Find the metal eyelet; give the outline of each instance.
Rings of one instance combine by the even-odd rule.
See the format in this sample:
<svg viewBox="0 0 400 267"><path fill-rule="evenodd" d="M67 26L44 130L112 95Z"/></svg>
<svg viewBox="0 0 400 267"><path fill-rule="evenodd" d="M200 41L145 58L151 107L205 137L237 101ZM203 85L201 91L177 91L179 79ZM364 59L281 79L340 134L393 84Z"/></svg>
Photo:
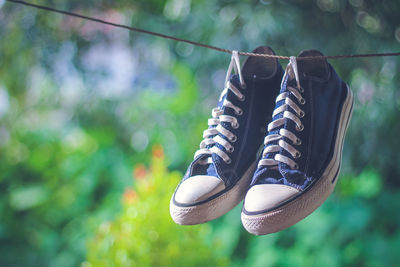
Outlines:
<svg viewBox="0 0 400 267"><path fill-rule="evenodd" d="M299 139L296 140L296 145L301 145L302 143L303 142Z"/></svg>
<svg viewBox="0 0 400 267"><path fill-rule="evenodd" d="M299 91L300 93L304 93L304 88L302 87L300 87Z"/></svg>
<svg viewBox="0 0 400 267"><path fill-rule="evenodd" d="M242 97L238 99L242 102L245 101L246 98L243 94Z"/></svg>
<svg viewBox="0 0 400 267"><path fill-rule="evenodd" d="M234 136L229 140L233 143L237 141L237 137L235 136Z"/></svg>
<svg viewBox="0 0 400 267"><path fill-rule="evenodd" d="M229 153L230 151L230 153L234 152L234 147L230 147L228 150Z"/></svg>
<svg viewBox="0 0 400 267"><path fill-rule="evenodd" d="M305 116L305 112L304 111L300 111L299 117L302 118Z"/></svg>
<svg viewBox="0 0 400 267"><path fill-rule="evenodd" d="M239 128L239 123L235 123L231 124L232 128L236 129Z"/></svg>
<svg viewBox="0 0 400 267"><path fill-rule="evenodd" d="M230 164L232 162L231 159L227 159L229 160L225 161L226 164Z"/></svg>
<svg viewBox="0 0 400 267"><path fill-rule="evenodd" d="M294 158L297 158L301 157L301 153L300 152L296 152Z"/></svg>
<svg viewBox="0 0 400 267"><path fill-rule="evenodd" d="M295 170L299 169L299 165L297 164L296 164L294 165L294 169L297 169Z"/></svg>
<svg viewBox="0 0 400 267"><path fill-rule="evenodd" d="M237 112L235 111L236 114L240 116L243 114L243 110L239 109Z"/></svg>
<svg viewBox="0 0 400 267"><path fill-rule="evenodd" d="M296 125L296 130L300 132L304 130L304 126L302 125L301 124L298 128Z"/></svg>
<svg viewBox="0 0 400 267"><path fill-rule="evenodd" d="M301 98L299 102L300 102L300 104L304 105L306 102L307 101L303 98Z"/></svg>

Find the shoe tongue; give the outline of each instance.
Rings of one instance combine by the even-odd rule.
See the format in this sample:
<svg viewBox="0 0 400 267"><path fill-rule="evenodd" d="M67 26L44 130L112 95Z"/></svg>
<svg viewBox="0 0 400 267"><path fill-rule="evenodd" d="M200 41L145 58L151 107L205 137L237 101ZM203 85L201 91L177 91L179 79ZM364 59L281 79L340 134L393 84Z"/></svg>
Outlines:
<svg viewBox="0 0 400 267"><path fill-rule="evenodd" d="M326 77L328 75L329 71L327 60L323 58L307 59L301 59L301 57L315 57L324 56L320 51L316 50L305 50L300 53L298 57L297 62L299 74L303 73L308 76L312 76L322 78Z"/></svg>
<svg viewBox="0 0 400 267"><path fill-rule="evenodd" d="M272 58L249 56L245 62L242 69L242 74L245 76L251 76L249 77L255 76L264 78L268 78L275 74L278 66L278 63L276 59ZM270 47L264 46L260 46L253 50L252 53L263 54L275 55L274 51Z"/></svg>
<svg viewBox="0 0 400 267"><path fill-rule="evenodd" d="M206 164L200 164L198 163L193 165L192 174L191 174L192 176L199 175L203 175L219 177L216 169L215 164L210 163ZM205 156L204 158L206 158Z"/></svg>

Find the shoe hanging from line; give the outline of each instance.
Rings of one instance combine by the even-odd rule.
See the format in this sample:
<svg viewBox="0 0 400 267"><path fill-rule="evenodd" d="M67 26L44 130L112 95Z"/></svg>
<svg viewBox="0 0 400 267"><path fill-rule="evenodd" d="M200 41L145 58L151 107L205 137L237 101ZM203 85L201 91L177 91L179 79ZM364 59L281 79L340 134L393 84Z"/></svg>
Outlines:
<svg viewBox="0 0 400 267"><path fill-rule="evenodd" d="M217 107L212 110L212 117L208 121L209 128L203 132L203 140L200 144L200 148L195 154L194 159L172 197L170 204L170 213L173 220L179 224L189 225L203 223L219 217L230 210L242 201L245 193L249 186L257 164L257 153L262 145L262 141L265 134L265 125L270 120L274 105L274 100L279 91L280 84L283 74L283 69L276 59L260 57L248 57L241 70L237 52L232 55L226 78L225 87L221 94ZM275 54L269 47L259 47L252 52L266 54ZM237 74L231 76L233 68Z"/></svg>
<svg viewBox="0 0 400 267"><path fill-rule="evenodd" d="M264 141L264 150L262 154L250 188L245 197L241 218L243 225L248 232L257 235L262 235L280 231L296 223L307 216L322 204L333 191L336 184L340 168L344 138L351 116L353 105L353 94L346 84L340 79L330 64L324 59L301 59L301 57L316 56L322 56L321 52L314 50L309 50L301 53L296 60L293 56L288 65L283 79L280 93L276 99L276 105L273 115L272 122L268 124L268 133Z"/></svg>

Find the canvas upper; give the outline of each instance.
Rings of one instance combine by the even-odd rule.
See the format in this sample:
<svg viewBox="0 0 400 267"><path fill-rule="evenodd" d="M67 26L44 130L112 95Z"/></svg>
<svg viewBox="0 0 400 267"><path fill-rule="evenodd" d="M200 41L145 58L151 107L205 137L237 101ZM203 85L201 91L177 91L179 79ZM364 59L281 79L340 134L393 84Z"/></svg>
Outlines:
<svg viewBox="0 0 400 267"><path fill-rule="evenodd" d="M257 153L262 145L262 141L265 134L265 124L271 120L271 116L274 106L274 100L279 91L280 84L283 74L283 69L276 59L257 57L248 57L242 69L242 77L245 85L241 85L239 74L230 76L229 83L239 91L243 98L239 99L237 95L231 90L227 90L218 103L217 108L220 112L218 116L214 116L210 120L217 119L221 121L216 125L212 125L208 129L222 127L232 133L230 137L220 132L212 136L208 136L206 131L203 137L210 142L219 141L206 146L206 150L216 151L216 147L227 155L225 159L216 153L197 155L188 168L172 199L176 205L191 205L203 203L224 193L234 186L246 171L257 159ZM274 54L270 47L259 47L252 52L267 54ZM237 124L228 122L222 118L227 115L233 117L237 120ZM193 185L185 186L190 178ZM226 104L227 101L234 105L235 109Z"/></svg>
<svg viewBox="0 0 400 267"><path fill-rule="evenodd" d="M341 108L347 96L347 86L339 77L331 65L324 59L301 60L301 57L310 56L322 56L321 52L314 50L309 50L301 53L297 62L298 66L299 80L301 87L299 91L303 100L299 101L287 87L296 88L297 84L294 75L287 75L282 84L280 93L287 93L289 99L293 101L302 112L298 113L289 105L285 105L288 101L286 99L277 101L275 110L284 105L284 109L284 110L296 115L301 127L293 120L285 118L283 125L269 131L268 135L280 135L285 131L295 134L290 138L283 136L276 140L267 144L264 149L270 146L280 146L279 151L267 153L259 160L266 162L277 157L278 154L291 160L296 164L292 166L280 160L276 166L259 164L253 178L252 185L269 184L285 185L294 188L285 198L305 190L320 178L333 156L336 134ZM283 118L283 111L273 117L274 121ZM289 150L287 145L291 146Z"/></svg>

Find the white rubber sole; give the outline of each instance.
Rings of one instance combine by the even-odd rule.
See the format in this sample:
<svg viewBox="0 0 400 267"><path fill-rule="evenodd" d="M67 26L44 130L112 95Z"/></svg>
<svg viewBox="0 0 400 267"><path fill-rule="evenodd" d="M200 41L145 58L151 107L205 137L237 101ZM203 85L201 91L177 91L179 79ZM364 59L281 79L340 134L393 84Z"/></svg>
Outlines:
<svg viewBox="0 0 400 267"><path fill-rule="evenodd" d="M280 231L293 225L306 217L319 207L328 197L334 190L340 170L340 165L345 134L351 118L353 107L353 94L349 87L347 87L348 93L345 101L343 105L336 140L334 154L331 161L328 165L325 171L318 181L307 191L296 197L291 201L277 208L265 213L254 215L249 215L242 212L241 217L242 223L245 229L250 233L256 235L263 235Z"/></svg>
<svg viewBox="0 0 400 267"><path fill-rule="evenodd" d="M174 196L171 198L170 205L170 213L172 218L175 223L183 225L191 225L204 223L217 218L223 215L235 207L242 201L249 186L254 172L258 162L254 162L239 180L236 185L231 188L230 190L207 202L197 205L184 207L176 205L173 200Z"/></svg>

